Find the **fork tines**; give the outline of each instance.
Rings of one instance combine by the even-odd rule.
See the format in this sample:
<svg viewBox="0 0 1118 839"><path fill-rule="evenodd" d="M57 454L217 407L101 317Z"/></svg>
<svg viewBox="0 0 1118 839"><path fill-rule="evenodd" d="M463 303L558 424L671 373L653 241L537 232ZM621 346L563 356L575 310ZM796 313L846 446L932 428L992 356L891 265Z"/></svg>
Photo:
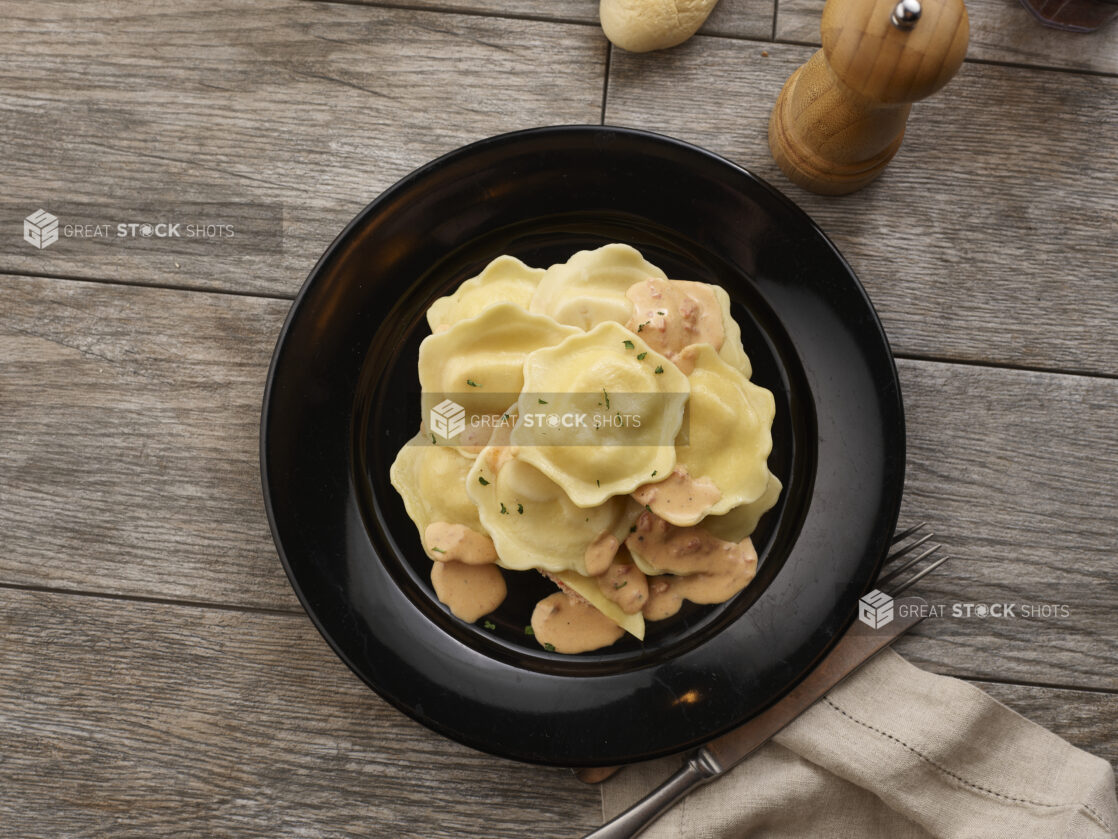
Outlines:
<svg viewBox="0 0 1118 839"><path fill-rule="evenodd" d="M915 556L908 559L879 578L876 583L876 587L894 598L948 560L950 556L943 556L918 571L905 581L889 589L885 587L918 563L932 556L943 547L939 543L929 546ZM895 562L922 547L935 535L930 531L921 535L920 531L926 527L926 522L921 522L894 535L892 542L894 548L885 561L885 565Z"/></svg>

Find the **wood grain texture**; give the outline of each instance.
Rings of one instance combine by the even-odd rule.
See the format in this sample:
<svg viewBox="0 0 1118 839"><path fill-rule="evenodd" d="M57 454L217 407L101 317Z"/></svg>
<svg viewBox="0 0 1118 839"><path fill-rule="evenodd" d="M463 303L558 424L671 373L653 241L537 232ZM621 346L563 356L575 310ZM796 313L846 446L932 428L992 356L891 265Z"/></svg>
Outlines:
<svg viewBox="0 0 1118 839"><path fill-rule="evenodd" d="M1091 378L912 361L899 362L908 426L908 459L902 521L928 521L953 559L913 589L933 604L943 605L946 617L927 619L899 642L896 649L921 667L974 678L997 673L997 678L1118 690L1118 672L1113 665L1118 633L1113 617L1118 598L1118 480L1118 453L1114 429L1118 421L1118 380ZM1013 618L966 616L966 604L1010 604L1016 607ZM964 616L951 616L957 605Z"/></svg>
<svg viewBox="0 0 1118 839"><path fill-rule="evenodd" d="M769 111L788 75L812 54L811 48L696 38L660 58L615 54L611 66L606 122L655 130L703 145L754 171L788 194L815 219L851 263L877 306L896 353L1112 374L1118 373L1118 258L1118 79L967 63L944 90L913 107L903 145L882 176L857 194L836 198L813 195L789 183L772 160L767 143ZM710 79L719 80L713 96Z"/></svg>
<svg viewBox="0 0 1118 839"><path fill-rule="evenodd" d="M1058 31L1043 26L1016 0L966 0L972 30L968 58L1043 67L1055 67L1114 74L1118 72L1118 27L1111 25L1091 34L1077 34ZM818 44L820 39L820 17L826 0L779 0L776 29L777 40L811 44Z"/></svg>
<svg viewBox="0 0 1118 839"><path fill-rule="evenodd" d="M481 754L432 733L378 699L333 654L304 618L127 602L100 598L0 590L0 789L0 834L23 839L74 837L284 837L408 839L567 839L589 831L600 819L599 793L564 770L521 765Z"/></svg>
<svg viewBox="0 0 1118 839"><path fill-rule="evenodd" d="M407 0L399 5L429 9L468 12L497 16L522 16L597 24L599 4L596 0L551 0L543 4L536 0ZM705 33L771 40L774 24L775 0L719 0L718 4L699 31ZM373 5L397 5L391 0L358 0Z"/></svg>
<svg viewBox="0 0 1118 839"><path fill-rule="evenodd" d="M7 315L0 323L0 528L0 583L70 589L298 611L270 542L260 499L256 436L260 396L268 358L286 306L282 301L52 280L0 279ZM913 361L900 362L908 425L909 457L904 519L931 521L956 559L919 589L935 602L1068 604L1070 615L1053 619L927 621L900 648L915 661L942 673L1059 685L1118 689L1110 658L1117 639L1112 614L1117 596L1113 547L1118 541L1118 453L1113 444L1118 408L1118 380Z"/></svg>
<svg viewBox="0 0 1118 839"><path fill-rule="evenodd" d="M100 0L82 5L45 1L0 19L0 37L7 46L0 72L0 142L5 150L5 197L0 209L0 224L15 234L27 214L42 206L66 223L189 222L220 218L238 223L244 234L223 242L176 239L64 239L40 252L11 235L0 244L0 271L228 289L292 296L325 247L360 208L409 171L460 145L505 131L558 123L599 123L607 42L593 27L291 0L252 0L232 6L215 0L182 3L160 0L137 8Z"/></svg>
<svg viewBox="0 0 1118 839"><path fill-rule="evenodd" d="M1023 716L1054 731L1074 745L1107 760L1113 765L1118 765L1118 726L1113 725L1118 716L1118 696L1108 693L1046 688L1015 684L994 683L978 681L975 685Z"/></svg>
<svg viewBox="0 0 1118 839"><path fill-rule="evenodd" d="M607 53L593 0L418 0L369 5L281 0L120 3L43 0L0 19L0 137L5 149L5 199L0 205L0 271L116 281L130 286L0 275L0 836L27 837L540 837L576 837L599 823L598 794L565 771L527 767L484 756L430 733L377 699L337 659L301 612L275 557L260 496L256 441L264 374L288 301L141 287L159 283L290 298L323 248L360 207L413 167L473 139L531 125L599 121ZM862 276L902 354L1103 374L1102 378L903 359L900 363L910 434L904 520L929 520L956 559L915 590L949 612L956 602L1068 607L1052 617L929 619L898 648L919 666L972 679L1001 701L1087 750L1118 762L1118 684L1113 667L1118 475L1118 267L1118 79L969 64L939 97L916 107L902 151L879 182L850 199L822 199L786 185L768 155L764 130L779 88L811 48L700 37L668 52L643 57L612 50L606 119L697 140L772 179L817 218ZM1043 30L1012 0L972 0L972 58L1118 74L1118 29L1077 37ZM230 242L65 240L38 252L17 239L23 216L42 205L67 220L133 221L168 212L223 215L251 234ZM768 40L774 20L770 0L722 0L704 32ZM781 40L817 42L819 0L785 0L776 23ZM221 608L133 598L224 604Z"/></svg>
<svg viewBox="0 0 1118 839"><path fill-rule="evenodd" d="M298 610L298 604L279 565L263 509L257 455L261 400L270 354L289 304L277 300L8 277L0 279L5 313L0 322L0 564L3 581Z"/></svg>
<svg viewBox="0 0 1118 839"><path fill-rule="evenodd" d="M579 783L568 771L526 766L482 755L429 732L379 700L335 658L310 625L301 618L138 603L101 598L0 590L0 739L5 745L0 767L0 821L7 835L28 839L56 839L61 836L136 837L266 837L287 836L446 839L566 839L583 834L599 821L598 790ZM1113 723L1118 696L1012 685L978 683L980 687L1034 721L1107 760L1118 760Z"/></svg>

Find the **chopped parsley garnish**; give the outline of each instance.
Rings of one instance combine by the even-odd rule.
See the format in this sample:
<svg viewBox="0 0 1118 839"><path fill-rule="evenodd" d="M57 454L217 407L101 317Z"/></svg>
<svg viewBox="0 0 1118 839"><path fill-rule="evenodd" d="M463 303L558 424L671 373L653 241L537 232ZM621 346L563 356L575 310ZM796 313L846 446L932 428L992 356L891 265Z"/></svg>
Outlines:
<svg viewBox="0 0 1118 839"><path fill-rule="evenodd" d="M501 502L500 505L500 513L506 515L508 514L508 510L503 502Z"/></svg>
<svg viewBox="0 0 1118 839"><path fill-rule="evenodd" d="M637 331L638 333L642 331L644 327L644 326L649 325L650 321L646 321L638 326Z"/></svg>
<svg viewBox="0 0 1118 839"><path fill-rule="evenodd" d="M661 316L665 316L666 314L666 312L662 311L657 311L657 314Z"/></svg>
<svg viewBox="0 0 1118 839"><path fill-rule="evenodd" d="M466 382L468 386L473 387L480 387L480 385L471 379L467 379Z"/></svg>
<svg viewBox="0 0 1118 839"><path fill-rule="evenodd" d="M637 355L637 360L642 362L647 355L647 351L644 351Z"/></svg>
<svg viewBox="0 0 1118 839"><path fill-rule="evenodd" d="M443 549L437 547L433 547L431 548L432 552L442 553L446 553L447 552Z"/></svg>
<svg viewBox="0 0 1118 839"><path fill-rule="evenodd" d="M647 504L646 503L645 508L646 510L651 513L651 507Z"/></svg>
<svg viewBox="0 0 1118 839"><path fill-rule="evenodd" d="M531 625L524 626L524 634L530 636L534 636L534 630Z"/></svg>
<svg viewBox="0 0 1118 839"><path fill-rule="evenodd" d="M433 445L437 445L437 443L435 435L432 432L431 437L432 443Z"/></svg>
<svg viewBox="0 0 1118 839"><path fill-rule="evenodd" d="M483 624L484 629L491 631L495 630L496 626L492 621L486 620Z"/></svg>
<svg viewBox="0 0 1118 839"><path fill-rule="evenodd" d="M599 488L600 486L600 479L596 479L596 483Z"/></svg>
<svg viewBox="0 0 1118 839"><path fill-rule="evenodd" d="M487 486L490 482L485 478L484 477L479 475L478 479L479 483L483 486Z"/></svg>
<svg viewBox="0 0 1118 839"><path fill-rule="evenodd" d="M543 398L538 398L538 403L542 405L545 405L550 404L547 401L542 399Z"/></svg>
<svg viewBox="0 0 1118 839"><path fill-rule="evenodd" d="M545 642L544 645L544 649L550 652L554 652L556 648L553 644Z"/></svg>
<svg viewBox="0 0 1118 839"><path fill-rule="evenodd" d="M658 474L658 470L654 470L651 474L650 477L654 477Z"/></svg>
<svg viewBox="0 0 1118 839"><path fill-rule="evenodd" d="M522 503L518 503L517 508L517 512L522 515L524 511L524 508Z"/></svg>
<svg viewBox="0 0 1118 839"><path fill-rule="evenodd" d="M606 409L609 410L610 408L610 400L607 392L603 387L603 391L602 391L606 401Z"/></svg>
<svg viewBox="0 0 1118 839"><path fill-rule="evenodd" d="M619 583L614 583L613 586L614 590L620 589L627 585L628 581L627 580Z"/></svg>
<svg viewBox="0 0 1118 839"><path fill-rule="evenodd" d="M627 339L622 342L626 349L634 349L635 347L634 343L630 340Z"/></svg>
<svg viewBox="0 0 1118 839"><path fill-rule="evenodd" d="M510 415L507 413L506 412L503 416L503 420L506 421L507 421L510 419Z"/></svg>
<svg viewBox="0 0 1118 839"><path fill-rule="evenodd" d="M662 374L664 371L662 365L659 365L655 368L654 373L657 374Z"/></svg>

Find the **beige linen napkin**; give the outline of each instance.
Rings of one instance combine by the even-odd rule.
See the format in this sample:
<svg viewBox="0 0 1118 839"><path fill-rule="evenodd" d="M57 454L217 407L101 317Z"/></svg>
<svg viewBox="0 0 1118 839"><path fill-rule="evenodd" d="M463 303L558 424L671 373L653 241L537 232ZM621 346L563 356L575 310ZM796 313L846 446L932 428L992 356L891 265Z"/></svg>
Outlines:
<svg viewBox="0 0 1118 839"><path fill-rule="evenodd" d="M642 839L792 839L925 839L929 837L966 837L976 839L1118 836L1118 810L1113 769L1107 762L1080 750L1017 714L970 684L919 670L888 649L840 685L734 770L683 800L642 835ZM603 785L603 814L610 819L680 767L680 757L631 766Z"/></svg>

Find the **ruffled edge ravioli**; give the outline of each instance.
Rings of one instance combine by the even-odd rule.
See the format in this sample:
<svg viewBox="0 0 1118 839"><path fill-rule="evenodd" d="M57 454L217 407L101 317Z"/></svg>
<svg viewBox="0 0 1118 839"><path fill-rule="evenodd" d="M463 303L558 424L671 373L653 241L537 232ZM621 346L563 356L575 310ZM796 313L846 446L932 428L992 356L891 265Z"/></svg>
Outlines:
<svg viewBox="0 0 1118 839"><path fill-rule="evenodd" d="M531 268L513 256L503 255L490 262L478 275L463 282L453 294L438 299L432 303L427 312L427 319L433 333L443 331L457 322L475 317L491 306L504 302L511 303L527 311L541 277L545 274L545 269Z"/></svg>
<svg viewBox="0 0 1118 839"><path fill-rule="evenodd" d="M523 370L525 358L533 351L559 343L566 338L581 333L573 327L564 326L545 316L532 314L512 303L503 302L492 305L476 317L458 322L445 331L428 336L421 344L419 350L418 373L423 394L422 409L425 418L433 406L449 396L473 415L502 413L511 400L510 395L519 393L524 387Z"/></svg>
<svg viewBox="0 0 1118 839"><path fill-rule="evenodd" d="M519 403L520 418L512 430L511 443L520 447L519 458L531 464L563 488L575 505L594 508L612 496L628 494L656 474L670 474L676 459L674 441L679 432L690 387L687 378L670 360L650 349L642 339L616 322L604 322L590 331L571 336L558 345L531 353L524 364L525 384ZM528 428L526 414L538 412L542 394L553 400L555 394L571 394L571 408L588 407L592 401L601 400L603 415L612 417L624 410L641 417L641 425L589 427L584 430ZM563 445L557 441L572 440L577 433L583 444ZM549 415L554 416L555 405L547 405Z"/></svg>
<svg viewBox="0 0 1118 839"><path fill-rule="evenodd" d="M501 256L427 309L432 333L420 346L419 367L424 418L436 402L451 397L472 414L511 419L493 431L437 446L426 428L400 450L389 475L417 529L425 552L435 561L449 558L439 547L513 570L540 570L634 637L644 638L644 613L627 613L602 589L643 517L729 543L745 544L763 514L776 504L783 487L767 466L776 403L771 393L749 381L753 373L726 290L717 285L672 280L629 245L612 244L578 253L546 270L530 267L512 256ZM656 417L637 432L613 426L577 437L577 446L538 425L530 434L523 417L530 411L558 412L572 393L595 400L600 391L607 413L637 406L641 417ZM674 339L666 357L637 334L663 315L651 294L641 307L629 293L635 284L651 282L662 295L661 280L686 297L675 315L695 321L691 344ZM687 515L674 515L648 493L697 489ZM720 343L712 308L715 304L722 324ZM633 554L634 574L645 564ZM628 403L611 394L635 394ZM688 436L679 434L687 412ZM674 598L688 597L684 585Z"/></svg>
<svg viewBox="0 0 1118 839"><path fill-rule="evenodd" d="M624 324L631 316L632 304L625 294L633 284L652 278L666 279L666 274L661 269L646 261L640 252L628 245L614 243L592 250L578 251L566 262L549 267L539 282L530 304L530 311L547 315L562 323L588 330L608 320Z"/></svg>
<svg viewBox="0 0 1118 839"><path fill-rule="evenodd" d="M656 483L647 484L635 493L656 515L677 526L694 526L708 515L720 515L757 499L765 492L771 474L766 463L772 448L771 426L775 415L775 401L771 392L754 384L720 357L711 345L692 345L684 350L679 360L684 369L691 368L688 375L691 391L685 413L683 429L676 444L676 468L663 484L664 490L659 492Z"/></svg>
<svg viewBox="0 0 1118 839"><path fill-rule="evenodd" d="M769 471L768 481L762 495L755 500L735 508L722 515L711 515L702 520L699 526L718 538L728 542L740 542L754 533L762 516L776 505L783 487L779 479Z"/></svg>
<svg viewBox="0 0 1118 839"><path fill-rule="evenodd" d="M425 433L421 432L402 447L390 468L390 481L403 500L406 512L417 528L422 546L429 557L436 559L427 543L426 532L429 525L438 522L463 525L480 534L487 535L479 517L477 507L467 494L466 481L472 465L472 461L458 453L453 447L426 444Z"/></svg>
<svg viewBox="0 0 1118 839"><path fill-rule="evenodd" d="M570 571L587 576L586 554L589 548L604 534L613 535L618 550L640 510L627 496L618 495L591 509L578 507L557 483L518 456L524 451L507 445L507 432L499 429L490 444L478 455L465 480L466 492L476 505L480 522L493 540L501 566L513 570L538 569L554 573Z"/></svg>
<svg viewBox="0 0 1118 839"><path fill-rule="evenodd" d="M711 284L712 288L721 310L724 336L722 345L718 351L719 356L731 366L737 369L748 379L752 379L752 366L742 342L740 326L732 316L731 307L731 302L728 292L720 286Z"/></svg>

